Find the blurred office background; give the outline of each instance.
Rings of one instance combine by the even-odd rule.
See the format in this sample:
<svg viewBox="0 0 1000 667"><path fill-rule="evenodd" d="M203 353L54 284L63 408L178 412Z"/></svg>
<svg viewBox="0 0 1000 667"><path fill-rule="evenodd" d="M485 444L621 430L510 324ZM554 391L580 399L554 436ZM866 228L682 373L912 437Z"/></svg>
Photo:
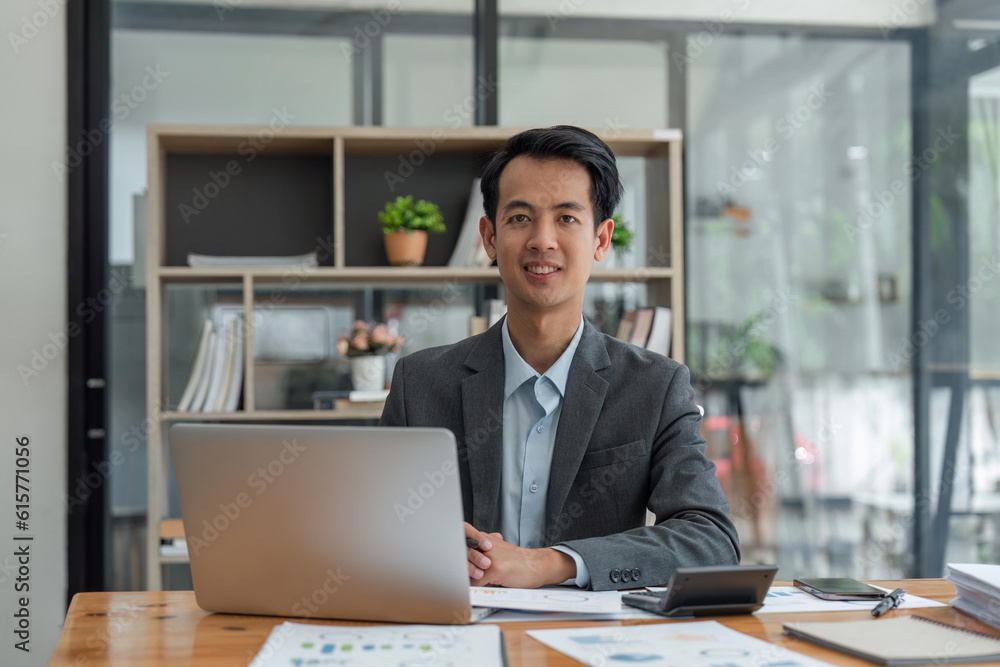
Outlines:
<svg viewBox="0 0 1000 667"><path fill-rule="evenodd" d="M706 417L703 430L740 530L745 562L778 562L783 579L802 574L879 578L940 575L943 561L997 562L1000 543L1000 364L1000 185L1000 5L984 1L853 0L832 2L501 0L492 18L489 3L464 0L387 1L134 0L111 3L109 100L118 112L109 143L108 270L127 282L108 313L108 452L120 450L125 460L110 480L108 589L142 588L146 467L143 197L147 123L265 124L280 109L296 124L448 127L475 124L477 97L496 89L498 125L517 127L569 123L594 128L679 128L685 135L686 357ZM425 290L397 296L409 350L447 342L464 336L461 326L406 333L405 307L430 299ZM497 79L475 80L475 49L497 37ZM474 296L463 293L451 304L457 323L467 319ZM178 313L205 296L189 291L173 296ZM161 74L138 101L134 92L152 70ZM174 324L196 337L201 319ZM177 567L170 585L186 586L184 567ZM279 372L274 372L273 400L282 401ZM347 309L334 320L348 322L359 314ZM182 378L189 359L172 360Z"/></svg>

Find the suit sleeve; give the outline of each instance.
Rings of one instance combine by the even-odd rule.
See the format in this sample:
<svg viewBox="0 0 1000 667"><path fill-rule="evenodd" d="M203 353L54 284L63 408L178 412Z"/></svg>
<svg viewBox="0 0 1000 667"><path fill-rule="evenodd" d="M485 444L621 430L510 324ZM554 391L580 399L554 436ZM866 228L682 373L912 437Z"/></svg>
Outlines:
<svg viewBox="0 0 1000 667"><path fill-rule="evenodd" d="M705 456L706 444L700 435L701 417L696 407L688 369L681 365L675 372L668 387L654 442L651 447L649 510L656 515L656 524L633 529L613 535L568 541L562 544L580 553L590 572L592 590L609 590L665 584L676 568L688 566L737 565L740 560L738 535L729 515L729 504L715 475L715 465ZM629 570L628 581L622 573Z"/></svg>
<svg viewBox="0 0 1000 667"><path fill-rule="evenodd" d="M394 368L390 390L378 426L407 426L405 410L404 389L405 376L404 366L405 357L400 357Z"/></svg>

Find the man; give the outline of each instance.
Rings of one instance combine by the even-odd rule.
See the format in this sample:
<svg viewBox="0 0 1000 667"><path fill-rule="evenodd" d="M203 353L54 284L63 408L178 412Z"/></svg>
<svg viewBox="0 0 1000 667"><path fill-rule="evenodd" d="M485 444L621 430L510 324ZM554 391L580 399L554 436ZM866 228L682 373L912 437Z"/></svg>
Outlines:
<svg viewBox="0 0 1000 667"><path fill-rule="evenodd" d="M525 131L510 138L485 167L482 180L485 214L480 221L480 233L489 256L497 261L509 303L506 317L486 332L452 345L419 351L399 360L380 425L448 427L456 436L467 535L481 544L468 552L471 583L529 588L564 583L600 590L664 584L678 566L738 564L738 537L699 431L700 419L686 366L598 332L582 315L584 291L593 263L608 253L614 222L610 219L623 191L612 150L594 134L569 125ZM646 507L656 515L656 525L645 526Z"/></svg>

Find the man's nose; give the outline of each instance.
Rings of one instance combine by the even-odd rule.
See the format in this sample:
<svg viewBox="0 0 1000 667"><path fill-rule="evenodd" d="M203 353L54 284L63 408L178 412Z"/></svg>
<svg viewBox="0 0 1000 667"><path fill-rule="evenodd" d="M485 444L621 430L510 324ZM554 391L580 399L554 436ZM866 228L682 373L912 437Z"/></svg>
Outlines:
<svg viewBox="0 0 1000 667"><path fill-rule="evenodd" d="M528 241L528 245L530 249L540 251L545 251L557 249L556 230L555 221L542 219L535 222L531 228L531 235Z"/></svg>

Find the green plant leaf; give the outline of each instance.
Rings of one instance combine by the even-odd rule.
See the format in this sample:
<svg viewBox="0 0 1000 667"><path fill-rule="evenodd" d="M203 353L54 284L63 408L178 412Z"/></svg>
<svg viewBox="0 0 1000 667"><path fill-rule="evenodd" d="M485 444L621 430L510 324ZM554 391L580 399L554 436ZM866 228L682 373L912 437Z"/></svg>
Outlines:
<svg viewBox="0 0 1000 667"><path fill-rule="evenodd" d="M414 204L412 195L397 197L395 201L386 203L384 210L379 212L378 216L383 232L387 234L401 230L411 233L415 230L423 230L429 233L443 233L446 229L438 205L420 199Z"/></svg>
<svg viewBox="0 0 1000 667"><path fill-rule="evenodd" d="M627 226L623 220L621 214L616 214L611 218L614 222L614 228L612 232L611 245L618 253L623 254L629 252L632 246L634 234Z"/></svg>

